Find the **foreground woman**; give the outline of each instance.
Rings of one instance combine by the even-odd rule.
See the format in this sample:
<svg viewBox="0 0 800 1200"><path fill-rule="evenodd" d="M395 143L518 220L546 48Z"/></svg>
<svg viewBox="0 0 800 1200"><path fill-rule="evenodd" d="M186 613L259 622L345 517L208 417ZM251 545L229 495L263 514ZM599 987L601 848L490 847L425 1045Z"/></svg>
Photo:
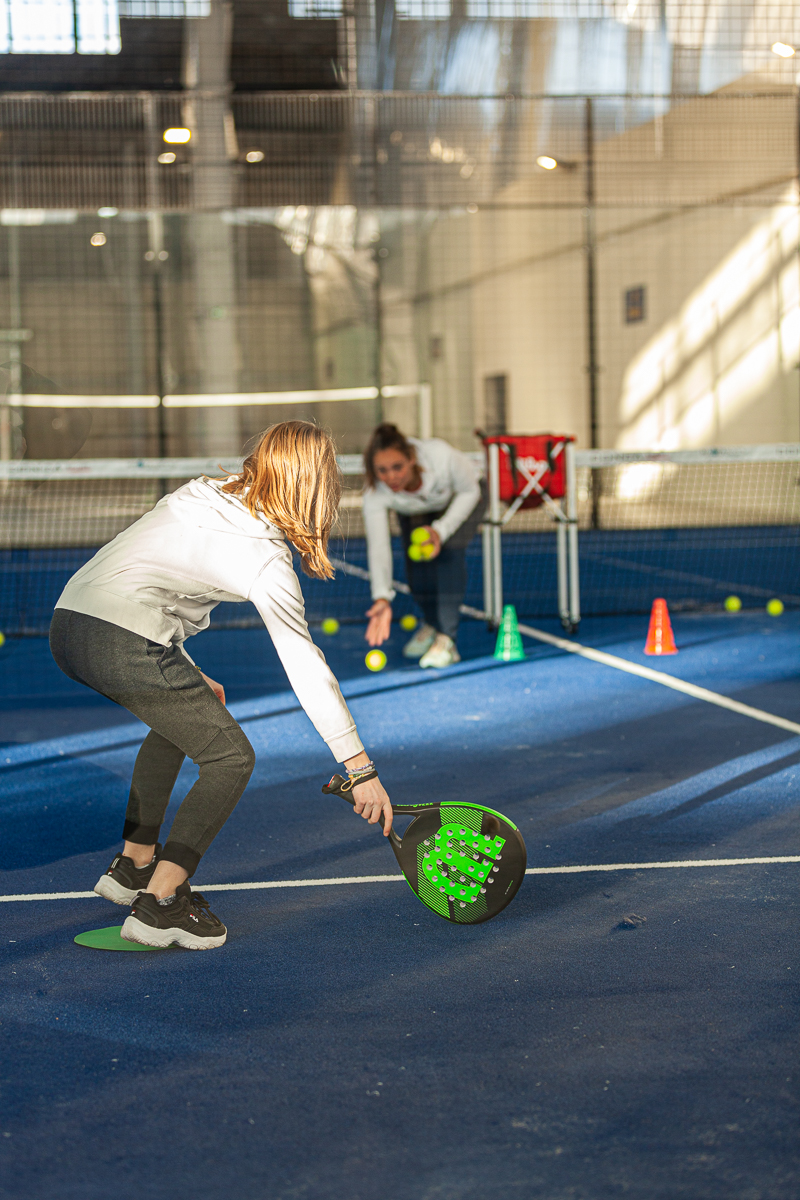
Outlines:
<svg viewBox="0 0 800 1200"><path fill-rule="evenodd" d="M371 646L380 646L389 636L392 617L392 558L389 510L398 512L404 549L407 578L411 593L422 610L425 622L402 651L406 657L420 659L420 667L446 667L461 660L455 644L467 582L466 549L482 520L486 504L478 471L469 458L440 439L406 438L395 425L383 424L375 430L365 453L366 488L362 499L373 603L367 613L369 621L366 637ZM417 562L407 557L414 531L419 528L428 534L427 557Z"/></svg>
<svg viewBox="0 0 800 1200"><path fill-rule="evenodd" d="M225 943L227 930L187 881L239 800L254 768L255 754L246 736L226 708L224 688L202 673L184 649L184 640L208 627L210 611L221 601L252 601L263 618L299 702L354 783L355 811L373 824L384 814L386 835L392 826L391 803L360 740L339 686L307 631L302 594L287 540L297 549L306 575L328 579L334 574L327 554L328 536L337 512L341 485L332 439L309 423L290 420L265 431L240 473L224 482L201 477L186 484L103 548L69 581L57 604L50 632L51 651L62 672L126 707L151 728L136 758L123 833L124 846L94 889L100 896L133 907L122 928L122 938L148 945L208 949ZM187 754L199 768L199 778L181 804L163 847L159 844L160 828L181 766Z"/></svg>

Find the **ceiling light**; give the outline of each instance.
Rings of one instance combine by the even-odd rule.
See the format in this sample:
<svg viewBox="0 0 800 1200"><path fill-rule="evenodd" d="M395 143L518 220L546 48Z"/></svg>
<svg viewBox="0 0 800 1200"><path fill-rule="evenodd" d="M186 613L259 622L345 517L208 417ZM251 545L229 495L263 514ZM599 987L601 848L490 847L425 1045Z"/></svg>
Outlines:
<svg viewBox="0 0 800 1200"><path fill-rule="evenodd" d="M166 164L175 163L177 155L173 152L165 152L158 155L158 162L161 164Z"/></svg>
<svg viewBox="0 0 800 1200"><path fill-rule="evenodd" d="M163 136L163 141L169 144L184 144L189 142L191 137L191 132L188 128L176 127L165 129Z"/></svg>
<svg viewBox="0 0 800 1200"><path fill-rule="evenodd" d="M548 155L538 156L536 161L538 166L546 170L554 170L558 165L558 161Z"/></svg>
<svg viewBox="0 0 800 1200"><path fill-rule="evenodd" d="M90 237L90 244L93 246L102 246L106 244L107 240L106 235L102 232L97 232Z"/></svg>
<svg viewBox="0 0 800 1200"><path fill-rule="evenodd" d="M102 207L97 210L97 215L102 218L111 218L117 215L118 211L117 207Z"/></svg>
<svg viewBox="0 0 800 1200"><path fill-rule="evenodd" d="M264 152L260 150L251 150L246 153L245 160L249 163L258 163L264 160L265 156Z"/></svg>
<svg viewBox="0 0 800 1200"><path fill-rule="evenodd" d="M776 42L771 48L773 53L784 58L789 58L795 55L795 49L793 46L780 42Z"/></svg>

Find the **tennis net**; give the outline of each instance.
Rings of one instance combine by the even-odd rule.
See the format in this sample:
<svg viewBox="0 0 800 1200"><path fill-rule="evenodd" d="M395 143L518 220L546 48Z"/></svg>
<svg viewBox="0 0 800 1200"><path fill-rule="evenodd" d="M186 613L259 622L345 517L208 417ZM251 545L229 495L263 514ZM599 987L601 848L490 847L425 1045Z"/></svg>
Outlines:
<svg viewBox="0 0 800 1200"><path fill-rule="evenodd" d="M786 444L669 452L587 450L576 452L581 610L583 616L648 612L655 596L663 596L674 611L718 610L728 595L738 596L743 608L762 608L769 599L778 598L788 607L800 607L800 445ZM545 613L550 593L541 591L541 580L550 576L534 565L536 554L555 553L551 538L544 537L549 518L542 508L513 517L503 537L503 593L523 617Z"/></svg>

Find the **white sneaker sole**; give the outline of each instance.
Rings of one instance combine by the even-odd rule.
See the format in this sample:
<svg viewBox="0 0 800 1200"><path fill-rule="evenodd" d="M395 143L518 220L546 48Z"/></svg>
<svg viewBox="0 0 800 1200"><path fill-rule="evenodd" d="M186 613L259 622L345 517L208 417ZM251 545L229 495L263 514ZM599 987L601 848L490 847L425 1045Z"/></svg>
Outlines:
<svg viewBox="0 0 800 1200"><path fill-rule="evenodd" d="M205 950L222 946L226 942L227 932L217 937L201 937L179 928L157 929L143 923L133 916L128 916L120 931L121 938L144 945L163 948L175 945L192 950Z"/></svg>
<svg viewBox="0 0 800 1200"><path fill-rule="evenodd" d="M459 653L455 652L439 659L424 661L424 655L419 665L424 669L444 669L461 661Z"/></svg>
<svg viewBox="0 0 800 1200"><path fill-rule="evenodd" d="M104 875L98 881L93 890L97 894L117 904L129 907L142 889L134 891L125 887L108 875Z"/></svg>

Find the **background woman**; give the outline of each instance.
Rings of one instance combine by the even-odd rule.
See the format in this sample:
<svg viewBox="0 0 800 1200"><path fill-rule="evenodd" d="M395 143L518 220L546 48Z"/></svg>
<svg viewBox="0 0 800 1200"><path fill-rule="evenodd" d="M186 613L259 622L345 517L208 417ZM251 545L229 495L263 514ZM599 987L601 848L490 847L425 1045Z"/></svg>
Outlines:
<svg viewBox="0 0 800 1200"><path fill-rule="evenodd" d="M469 458L440 439L406 438L394 424L381 424L374 432L365 453L366 484L363 505L373 603L368 612L367 642L377 647L389 637L392 615L392 558L389 510L398 512L405 555L407 580L413 596L423 612L425 621L402 651L406 657L419 659L422 667L445 667L459 661L456 640L459 622L459 607L463 602L467 583L466 550L484 514L485 502L478 471ZM432 545L430 558L414 562L406 556L414 528L425 527Z"/></svg>
<svg viewBox="0 0 800 1200"><path fill-rule="evenodd" d="M255 764L254 750L225 705L224 688L200 672L184 649L185 639L208 627L210 611L221 601L252 601L263 619L298 699L335 757L355 780L355 811L374 824L383 812L387 835L393 818L390 802L362 745L337 682L308 634L301 591L286 538L295 545L307 575L326 579L333 575L326 548L342 486L330 437L311 424L291 420L268 429L238 475L223 482L201 477L183 486L98 552L68 583L57 604L50 635L52 654L62 671L127 708L151 728L136 759L123 833L124 845L94 891L132 909L122 928L122 938L148 945L205 949L223 945L227 929L187 882L244 791ZM199 777L178 810L163 849L158 840L172 789L186 754L199 768Z"/></svg>

